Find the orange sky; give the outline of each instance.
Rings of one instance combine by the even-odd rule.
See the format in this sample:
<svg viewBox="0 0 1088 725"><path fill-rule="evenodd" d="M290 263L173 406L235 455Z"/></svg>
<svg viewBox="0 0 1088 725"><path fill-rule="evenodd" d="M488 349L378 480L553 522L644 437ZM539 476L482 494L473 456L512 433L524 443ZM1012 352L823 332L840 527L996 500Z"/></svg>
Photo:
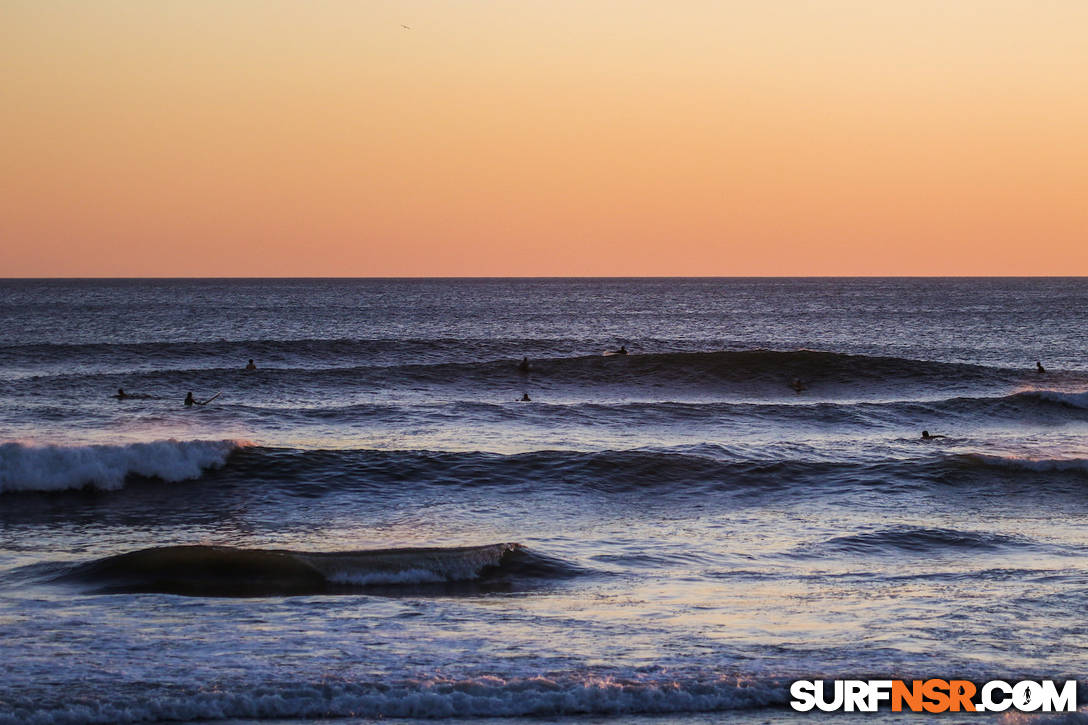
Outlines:
<svg viewBox="0 0 1088 725"><path fill-rule="evenodd" d="M1088 274L1088 3L1083 0L686 0L312 0L0 0L0 276L159 276L944 275Z"/></svg>

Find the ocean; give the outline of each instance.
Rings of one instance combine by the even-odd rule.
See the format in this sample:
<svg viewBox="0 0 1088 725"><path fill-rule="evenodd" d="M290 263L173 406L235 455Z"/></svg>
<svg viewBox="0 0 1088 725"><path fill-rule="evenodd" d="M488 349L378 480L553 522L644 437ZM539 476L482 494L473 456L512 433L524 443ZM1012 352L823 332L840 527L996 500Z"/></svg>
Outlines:
<svg viewBox="0 0 1088 725"><path fill-rule="evenodd" d="M116 280L3 280L0 290L0 723L291 722L526 722L753 723L828 720L791 711L789 684L799 678L1079 679L1081 706L1088 704L1088 290L1087 279L699 279ZM830 718L855 722L922 722L925 716L885 713ZM1016 722L1020 715L960 715L964 722Z"/></svg>

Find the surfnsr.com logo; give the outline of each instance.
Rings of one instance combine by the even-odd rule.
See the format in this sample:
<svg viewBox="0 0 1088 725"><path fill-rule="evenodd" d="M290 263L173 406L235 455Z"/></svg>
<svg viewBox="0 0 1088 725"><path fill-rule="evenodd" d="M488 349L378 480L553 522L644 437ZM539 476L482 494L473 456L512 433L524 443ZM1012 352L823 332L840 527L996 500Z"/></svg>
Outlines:
<svg viewBox="0 0 1088 725"><path fill-rule="evenodd" d="M1007 682L999 680L990 681L978 686L967 680L928 679L924 680L801 680L793 682L790 689L792 699L790 705L795 711L806 712L816 709L821 711L874 712L883 709L899 712L906 711L931 713L954 712L1001 712L1011 708L1023 712L1072 712L1076 710L1077 681L1069 680L1059 685L1053 680Z"/></svg>

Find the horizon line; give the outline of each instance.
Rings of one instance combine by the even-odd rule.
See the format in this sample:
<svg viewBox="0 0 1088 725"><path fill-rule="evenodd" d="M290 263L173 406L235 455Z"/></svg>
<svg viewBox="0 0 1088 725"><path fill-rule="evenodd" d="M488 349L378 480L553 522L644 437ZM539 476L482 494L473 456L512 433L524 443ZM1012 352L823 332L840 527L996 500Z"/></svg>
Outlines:
<svg viewBox="0 0 1088 725"><path fill-rule="evenodd" d="M1088 279L1088 274L1060 275L1039 274L1035 275L943 275L937 274L903 275L862 274L858 275L557 275L535 276L505 275L375 275L353 276L289 276L285 275L263 276L258 275L250 276L28 276L0 277L0 281L124 281L171 280L175 281L214 280L230 281L235 280L373 280L377 281L412 280L592 280L638 280L749 279Z"/></svg>

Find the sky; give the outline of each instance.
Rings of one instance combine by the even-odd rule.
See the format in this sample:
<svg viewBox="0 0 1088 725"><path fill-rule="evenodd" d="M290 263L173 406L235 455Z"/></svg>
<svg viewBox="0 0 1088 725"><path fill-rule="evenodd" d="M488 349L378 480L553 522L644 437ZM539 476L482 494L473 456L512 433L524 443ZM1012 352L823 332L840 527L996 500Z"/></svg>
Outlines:
<svg viewBox="0 0 1088 725"><path fill-rule="evenodd" d="M343 0L0 0L0 276L394 276L1088 275L1088 2L1081 0Z"/></svg>

